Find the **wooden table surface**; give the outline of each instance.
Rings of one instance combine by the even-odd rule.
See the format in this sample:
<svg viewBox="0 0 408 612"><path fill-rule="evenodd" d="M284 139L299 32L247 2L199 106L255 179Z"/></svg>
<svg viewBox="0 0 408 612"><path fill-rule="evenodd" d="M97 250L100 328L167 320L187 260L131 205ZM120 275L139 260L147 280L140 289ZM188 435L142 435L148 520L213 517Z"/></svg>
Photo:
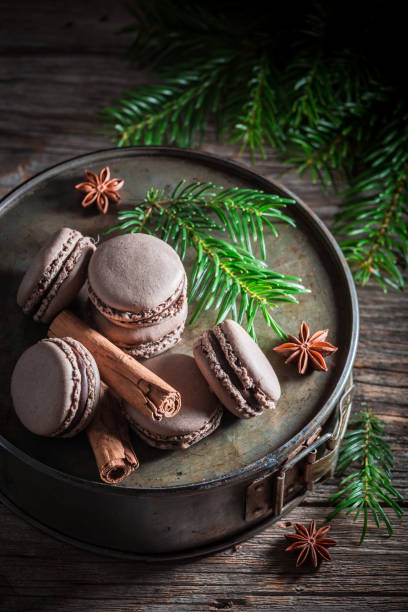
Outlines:
<svg viewBox="0 0 408 612"><path fill-rule="evenodd" d="M371 610L403 610L408 608L408 569L407 520L393 520L395 535L389 540L382 531L371 528L364 545L358 546L360 526L343 516L332 521L332 534L339 542L333 553L333 563L324 563L315 571L307 567L295 569L293 556L283 552L287 522L323 521L328 511L327 499L336 489L335 479L320 485L288 518L238 547L206 558L186 562L150 564L117 561L81 551L55 540L31 527L0 504L0 609L9 612L20 610L134 611L165 612L169 611L302 609ZM94 0L75 2L49 0L37 2L0 2L0 197L37 172L72 156L111 146L109 140L100 131L97 113L124 91L146 81L147 77L122 59L128 39L115 33L129 21L126 11L120 3ZM358 291L361 311L361 336L354 372L356 384L354 411L365 401L387 424L387 436L395 455L395 486L406 496L408 462L407 445L408 293L383 293L374 283ZM307 203L329 224L336 209L336 198L324 195L308 176L301 179L290 169L281 180ZM271 155L267 161L256 164L255 169L267 177L276 178L287 168ZM238 160L237 150L216 143L210 133L202 149L230 159ZM245 156L239 160L246 165L250 161Z"/></svg>

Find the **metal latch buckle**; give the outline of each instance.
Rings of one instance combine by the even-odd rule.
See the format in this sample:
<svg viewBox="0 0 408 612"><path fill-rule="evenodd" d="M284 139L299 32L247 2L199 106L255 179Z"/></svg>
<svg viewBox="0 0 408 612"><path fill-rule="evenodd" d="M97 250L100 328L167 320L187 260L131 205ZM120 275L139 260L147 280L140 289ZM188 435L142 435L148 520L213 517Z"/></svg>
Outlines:
<svg viewBox="0 0 408 612"><path fill-rule="evenodd" d="M332 437L332 433L328 433L319 438L309 447L307 447L297 454L278 472L269 473L255 480L248 486L246 494L245 516L245 520L248 521L267 516L271 514L278 515L281 513L284 503L285 493L291 493L295 490L296 482L307 489L311 488L312 484L310 470L309 466L316 460L317 448ZM297 465L301 465L301 469L295 469ZM304 465L300 463L305 459Z"/></svg>
<svg viewBox="0 0 408 612"><path fill-rule="evenodd" d="M332 433L326 433L287 461L281 470L270 472L253 481L247 488L245 502L245 520L250 521L271 515L277 516L284 512L286 504L294 505L293 500L297 495L299 503L307 492L313 488L313 484L334 471L340 444L346 430L351 409L351 392L353 388L352 383L343 395L338 405L336 424ZM317 449L325 443L327 450L321 457L317 458Z"/></svg>

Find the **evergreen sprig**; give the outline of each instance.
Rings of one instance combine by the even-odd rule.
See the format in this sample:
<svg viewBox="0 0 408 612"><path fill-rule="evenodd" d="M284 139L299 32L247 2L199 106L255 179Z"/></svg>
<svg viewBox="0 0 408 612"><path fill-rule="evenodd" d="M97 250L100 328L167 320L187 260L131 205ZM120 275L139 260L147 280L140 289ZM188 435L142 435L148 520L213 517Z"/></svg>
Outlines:
<svg viewBox="0 0 408 612"><path fill-rule="evenodd" d="M224 130L232 134L232 141L241 142L241 154L249 147L251 158L255 162L255 152L259 151L262 157L266 159L265 143L274 146L282 146L284 142L284 136L281 132L281 128L276 100L276 93L272 85L272 77L271 70L266 56L262 56L260 63L254 64L252 76L248 83L248 100L242 104L242 108L234 111L242 114L237 117L236 113L232 118L231 125Z"/></svg>
<svg viewBox="0 0 408 612"><path fill-rule="evenodd" d="M230 315L241 324L245 318L248 332L256 339L254 321L258 310L262 313L264 319L280 338L286 338L286 334L271 314L271 310L280 302L297 302L296 295L307 292L299 278L275 272L265 264L266 251L264 233L266 226L277 236L276 221L294 225L293 220L282 212L281 208L293 201L253 189L223 188L208 182L195 182L187 185L181 180L170 196L166 197L163 190L149 189L144 200L136 205L134 210L118 211L118 224L109 229L107 233L119 230L123 232L145 232L159 237L173 246L183 260L189 245L195 249L196 257L189 284L189 303L196 301L196 308L189 323L194 322L202 311L212 308L218 313L216 323L220 322ZM257 258L253 253L255 241L259 243L263 259ZM231 243L213 234L218 231L228 233Z"/></svg>
<svg viewBox="0 0 408 612"><path fill-rule="evenodd" d="M382 146L376 149L368 156L367 161L372 169L361 174L346 194L341 213L336 217L335 232L347 237L340 244L354 272L356 280L364 286L372 274L384 290L389 286L395 289L405 289L405 282L401 269L408 265L408 111L404 118L404 130L399 124L398 119L381 132Z"/></svg>
<svg viewBox="0 0 408 612"><path fill-rule="evenodd" d="M406 222L408 207L406 172L408 99L402 87L397 58L403 51L395 47L405 36L395 30L405 22L386 22L395 12L384 11L380 3L370 4L370 20L364 5L345 0L341 4L316 2L274 6L272 19L258 3L203 3L193 0L187 4L178 0L139 0L130 7L134 22L125 30L134 36L129 53L139 66L155 70L159 82L126 95L104 113L104 119L117 144L174 144L192 146L201 142L210 122L215 124L218 136L241 144L241 152L248 148L253 161L258 153L266 158L267 144L277 148L283 158L296 166L301 173L307 171L328 190L346 179L350 183L334 228L357 281L363 285L373 276L383 287L404 288L403 274L408 257ZM386 37L387 29L393 33L389 41Z"/></svg>
<svg viewBox="0 0 408 612"><path fill-rule="evenodd" d="M148 0L133 3L128 6L130 14L134 21L127 27L121 30L125 33L132 33L134 37L127 54L143 68L153 68L159 73L165 72L170 65L178 71L185 66L186 58L192 54L208 58L214 58L219 57L220 46L227 48L238 46L231 43L231 39L237 40L241 33L231 26L231 20L220 10L220 6L214 11L208 10L209 6L205 6L198 2L193 2L186 3L181 0Z"/></svg>
<svg viewBox="0 0 408 612"><path fill-rule="evenodd" d="M366 407L365 411L361 411L356 419L351 422L352 428L346 435L340 452L337 470L340 474L353 463L358 463L359 467L340 482L340 490L330 498L330 502L337 505L328 517L329 521L345 509L347 515L354 513L354 521L363 513L363 527L360 541L360 545L364 540L367 533L369 513L373 517L377 528L383 521L390 537L393 533L392 526L383 506L386 505L392 508L399 519L403 513L400 503L403 499L399 492L392 486L392 480L393 456L389 445L384 438L384 422L377 417Z"/></svg>
<svg viewBox="0 0 408 612"><path fill-rule="evenodd" d="M234 57L225 55L212 60L196 69L184 69L176 76L167 78L164 84L151 85L129 94L119 101L117 107L106 108L104 119L109 122L116 133L118 146L145 144L149 145L174 144L187 147L201 142L205 134L209 117L213 113L221 113L219 102L227 83L233 84L229 74ZM242 75L236 75L235 86L242 87ZM217 119L222 122L221 116Z"/></svg>

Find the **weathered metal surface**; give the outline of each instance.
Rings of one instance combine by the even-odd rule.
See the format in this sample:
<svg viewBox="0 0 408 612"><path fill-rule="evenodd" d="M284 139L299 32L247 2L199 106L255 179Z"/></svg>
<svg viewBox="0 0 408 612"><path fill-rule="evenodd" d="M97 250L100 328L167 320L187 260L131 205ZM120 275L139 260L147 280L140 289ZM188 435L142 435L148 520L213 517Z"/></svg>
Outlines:
<svg viewBox="0 0 408 612"><path fill-rule="evenodd" d="M219 486L207 487L202 485L144 490L111 488L110 492L101 492L100 488L40 466L32 459L28 464L20 452L10 453L0 452L0 485L7 495L0 494L0 500L36 527L74 545L96 552L120 558L155 561L193 557L221 550L250 537L288 513L304 499L307 490L318 480L329 473L336 451L346 428L351 405L351 397L348 389L342 396L328 432L314 440L310 447L300 445L300 451L282 466L269 462L266 475L251 482L247 476L226 481ZM318 459L317 450L331 439L336 445ZM349 401L345 412L342 407L343 399ZM251 499L251 493L255 493L255 499Z"/></svg>
<svg viewBox="0 0 408 612"><path fill-rule="evenodd" d="M339 402L329 431L322 435L320 426L313 435L291 453L281 468L253 480L246 490L245 511L245 520L250 521L272 515L277 516L281 515L285 506L293 501L297 494L303 496L305 491L313 489L314 484L323 478L331 475L335 467L339 448L347 428L351 410L353 385L351 379Z"/></svg>
<svg viewBox="0 0 408 612"><path fill-rule="evenodd" d="M339 351L328 362L330 372L299 377L271 350L279 341L260 319L256 323L261 346L277 371L282 387L282 396L276 411L242 422L226 412L219 429L213 435L185 451L164 452L150 448L136 438L134 442L142 467L120 487L110 487L99 482L91 450L84 435L72 440L50 440L34 436L24 430L16 420L9 395L9 380L16 360L24 349L46 334L46 328L27 319L15 305L16 291L22 275L31 258L48 235L64 224L96 237L116 221L114 213L104 217L80 206L80 196L72 187L81 180L85 167L96 171L109 164L113 175L126 179L122 193L123 207L131 206L143 197L149 186L170 190L182 177L188 180L211 180L226 187L232 185L249 186L288 195L278 184L274 184L241 167L201 153L153 147L99 152L71 160L39 175L15 191L2 202L0 224L0 269L3 291L1 302L2 331L0 345L4 358L0 373L1 430L5 439L2 443L8 452L14 453L40 477L47 473L56 483L61 476L68 487L78 492L91 491L94 504L99 494L114 499L118 494L129 507L135 503L132 512L145 514L150 505L139 501L149 495L164 501L157 513L167 512L170 521L180 515L180 499L176 503L173 514L167 507L169 496L176 502L178 494L206 491L208 503L202 504L204 512L214 512L221 502L220 497L208 495L210 488L240 483L240 500L235 521L232 515L228 526L222 512L216 529L190 538L189 547L232 534L243 519L242 502L246 484L265 470L273 468L283 461L326 420L338 400L351 369L357 343L358 315L356 298L350 274L334 241L325 228L299 200L288 209L298 224L295 229L280 224L278 241L268 236L268 262L276 270L300 276L313 293L299 297L300 305L285 305L275 310L278 321L289 332L296 333L302 319L307 320L313 330L330 327L330 341L339 346ZM214 313L209 312L193 327L187 327L182 343L172 351L191 354L192 339L203 329L214 324ZM170 550L177 538L173 530L167 544L162 539L161 550ZM141 544L140 533L132 545L149 552L148 539ZM191 529L188 525L177 545L185 548ZM43 522L61 531L48 515ZM186 260L187 269L191 266L193 258L191 253ZM87 540L98 544L98 536ZM231 504L233 499L226 497L225 502ZM20 487L24 481L22 469ZM120 537L115 540L118 549Z"/></svg>

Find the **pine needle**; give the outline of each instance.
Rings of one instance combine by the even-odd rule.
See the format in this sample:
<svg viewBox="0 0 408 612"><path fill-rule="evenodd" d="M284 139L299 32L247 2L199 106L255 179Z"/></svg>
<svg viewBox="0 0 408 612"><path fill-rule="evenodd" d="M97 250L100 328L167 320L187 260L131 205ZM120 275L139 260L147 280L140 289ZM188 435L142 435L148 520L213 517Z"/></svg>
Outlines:
<svg viewBox="0 0 408 612"><path fill-rule="evenodd" d="M233 187L225 189L210 182L195 182L186 185L183 179L175 188L169 198L161 190L149 189L144 200L132 209L118 212L118 224L109 229L106 234L120 229L121 233L145 231L159 237L172 245L183 260L189 246L196 250L196 258L189 284L189 304L196 304L190 323L194 323L203 310L213 309L217 312L216 323L220 322L228 316L242 323L245 317L248 332L256 339L254 324L256 314L260 311L265 321L281 339L286 339L286 334L270 312L281 302L297 302L296 295L307 292L299 278L275 272L265 264L266 248L264 236L265 227L270 228L277 236L276 222L283 222L294 226L294 221L282 212L282 208L294 201L256 190ZM263 259L256 258L253 253L255 241L259 243ZM229 241L214 236L215 231L224 232L228 235Z"/></svg>
<svg viewBox="0 0 408 612"><path fill-rule="evenodd" d="M368 518L371 513L377 527L384 523L389 536L393 534L392 526L383 506L388 505L400 519L403 513L400 503L404 501L401 495L392 485L392 478L393 458L389 444L385 441L384 422L379 419L366 407L365 411L361 411L356 419L351 422L352 428L345 436L338 460L337 472L342 473L353 464L357 463L357 469L343 479L340 483L338 492L331 497L329 501L335 504L335 508L326 519L330 520L344 510L347 514L354 514L354 522L362 513L363 523L360 544L364 541L368 527Z"/></svg>
<svg viewBox="0 0 408 612"><path fill-rule="evenodd" d="M408 111L402 125L396 120L381 133L382 146L372 151L368 158L372 170L360 175L347 193L334 227L336 233L343 237L340 244L353 270L356 281L365 286L372 275L386 292L387 287L401 290L405 289L405 282L402 271L408 265L408 147Z"/></svg>
<svg viewBox="0 0 408 612"><path fill-rule="evenodd" d="M351 187L346 191L334 228L357 282L364 285L373 277L384 290L405 288L404 274L408 264L408 153L407 146L408 104L400 76L390 76L390 68L403 53L394 50L391 61L383 61L387 45L384 41L381 52L382 66L378 65L378 40L383 38L387 16L378 4L371 7L369 21L363 6L352 4L353 20L343 21L348 12L343 4L304 3L296 7L296 15L289 5L274 6L273 29L265 13L251 3L227 14L221 3L205 5L194 0L187 4L177 0L139 0L130 6L133 22L124 30L134 36L128 55L142 68L153 68L158 78L156 84L140 88L123 96L104 112L103 119L111 136L119 146L140 144L193 146L202 142L209 124L215 125L218 136L241 145L241 154L248 149L252 162L259 155L266 159L268 145L274 147L283 159L293 164L301 174L307 172L328 191L347 181ZM405 38L395 33L396 21L392 23L393 44ZM342 37L332 36L341 31Z"/></svg>

